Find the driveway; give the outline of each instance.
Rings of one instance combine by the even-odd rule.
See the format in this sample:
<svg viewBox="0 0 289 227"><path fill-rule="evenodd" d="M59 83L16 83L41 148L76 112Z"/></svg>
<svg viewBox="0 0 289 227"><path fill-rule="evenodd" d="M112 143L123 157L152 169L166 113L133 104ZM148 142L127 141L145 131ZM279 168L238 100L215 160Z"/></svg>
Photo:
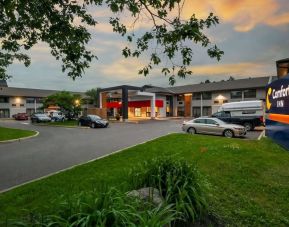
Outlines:
<svg viewBox="0 0 289 227"><path fill-rule="evenodd" d="M77 128L66 128L60 127L38 126L32 125L27 122L5 121L0 121L1 126L36 130L40 132L39 136L18 142L0 144L0 191L64 169L111 153L167 134L173 132L180 132L180 120L171 120L169 121L148 121L145 123L112 123L109 128L103 129Z"/></svg>
<svg viewBox="0 0 289 227"><path fill-rule="evenodd" d="M138 123L111 123L110 127L105 129L75 128L70 128L43 126L32 125L28 122L4 121L0 121L0 126L36 130L40 132L39 136L18 142L0 144L0 191L5 190L14 186L27 182L88 161L143 142L174 132L181 132L181 118L174 120L150 121L145 121ZM249 139L257 139L261 131L247 133Z"/></svg>

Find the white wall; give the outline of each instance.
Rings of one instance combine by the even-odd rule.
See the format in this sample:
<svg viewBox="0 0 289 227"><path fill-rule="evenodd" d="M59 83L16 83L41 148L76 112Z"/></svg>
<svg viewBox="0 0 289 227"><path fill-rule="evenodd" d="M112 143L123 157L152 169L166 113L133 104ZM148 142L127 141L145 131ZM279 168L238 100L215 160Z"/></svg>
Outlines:
<svg viewBox="0 0 289 227"><path fill-rule="evenodd" d="M159 110L158 116L156 117L166 117L166 96L157 95L156 98L158 100L162 100L163 102L163 106L162 108L158 108Z"/></svg>
<svg viewBox="0 0 289 227"><path fill-rule="evenodd" d="M26 113L26 99L22 97L10 97L9 101L10 105L10 117L12 117L12 115L19 113ZM12 106L15 104L17 106ZM24 106L21 106L22 105Z"/></svg>

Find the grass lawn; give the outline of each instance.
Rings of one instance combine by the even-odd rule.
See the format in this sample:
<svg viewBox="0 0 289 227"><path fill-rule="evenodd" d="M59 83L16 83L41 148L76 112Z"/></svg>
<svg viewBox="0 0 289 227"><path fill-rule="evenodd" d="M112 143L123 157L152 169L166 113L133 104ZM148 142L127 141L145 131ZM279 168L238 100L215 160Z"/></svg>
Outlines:
<svg viewBox="0 0 289 227"><path fill-rule="evenodd" d="M75 193L94 189L99 190L107 186L114 186L127 191L127 174L130 168L138 163L155 157L172 155L177 159L184 159L197 165L199 170L207 179L209 185L208 202L213 213L222 219L227 225L236 226L289 226L289 153L268 139L256 141L197 135L192 136L187 134L173 134L133 147L116 154L72 169L39 181L18 188L0 195L0 210L2 217L14 218L32 211L49 213L58 207L58 202Z"/></svg>
<svg viewBox="0 0 289 227"><path fill-rule="evenodd" d="M63 122L49 122L46 124L50 125L63 126L71 126L69 127L73 126L77 126L78 125L78 121L76 120L67 120Z"/></svg>
<svg viewBox="0 0 289 227"><path fill-rule="evenodd" d="M37 133L34 131L25 130L17 129L8 128L0 127L0 141L10 140L15 139L17 139L34 135Z"/></svg>

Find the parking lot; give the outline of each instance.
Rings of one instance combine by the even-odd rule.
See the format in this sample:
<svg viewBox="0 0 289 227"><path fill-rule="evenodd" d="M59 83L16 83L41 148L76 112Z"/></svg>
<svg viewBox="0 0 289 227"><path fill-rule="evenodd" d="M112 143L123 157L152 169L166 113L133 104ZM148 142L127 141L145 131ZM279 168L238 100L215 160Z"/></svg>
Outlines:
<svg viewBox="0 0 289 227"><path fill-rule="evenodd" d="M35 130L40 132L39 136L30 139L17 142L0 144L0 191L56 172L87 161L110 154L116 151L174 132L181 132L182 119L171 119L161 121L153 120L144 121L137 123L111 123L110 127L102 129L78 128L72 128L45 126L32 125L27 121L0 121L0 125L4 127L19 128ZM262 130L247 133L246 139L257 139Z"/></svg>

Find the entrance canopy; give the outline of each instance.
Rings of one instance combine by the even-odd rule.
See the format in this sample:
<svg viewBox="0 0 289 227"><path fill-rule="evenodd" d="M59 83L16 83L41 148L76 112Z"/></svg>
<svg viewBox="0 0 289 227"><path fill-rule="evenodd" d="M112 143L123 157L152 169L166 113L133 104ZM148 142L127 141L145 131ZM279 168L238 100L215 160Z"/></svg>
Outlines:
<svg viewBox="0 0 289 227"><path fill-rule="evenodd" d="M128 103L128 107L140 108L143 107L151 107L151 100L143 100L139 101L129 101ZM122 106L122 102L107 102L106 105L107 108L121 108ZM164 100L155 100L155 106L161 108L164 106L163 101Z"/></svg>

